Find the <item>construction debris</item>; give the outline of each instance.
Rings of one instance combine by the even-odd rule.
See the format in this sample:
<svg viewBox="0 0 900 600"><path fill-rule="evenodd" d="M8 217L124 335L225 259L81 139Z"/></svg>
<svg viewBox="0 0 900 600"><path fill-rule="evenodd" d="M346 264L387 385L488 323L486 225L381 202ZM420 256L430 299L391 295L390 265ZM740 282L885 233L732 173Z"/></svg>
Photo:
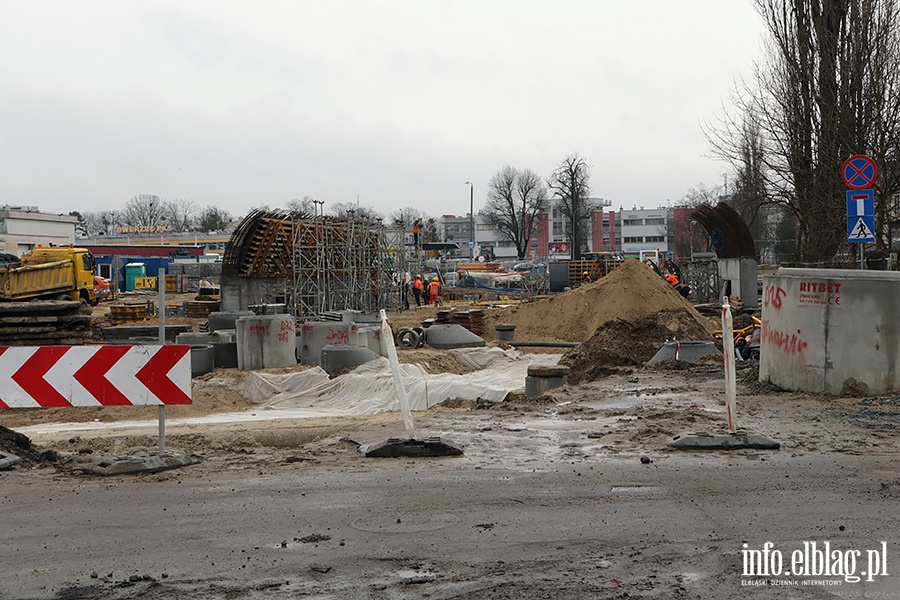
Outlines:
<svg viewBox="0 0 900 600"><path fill-rule="evenodd" d="M562 357L560 364L571 367L568 382L573 384L595 380L619 372L621 368L638 368L651 359L665 342L675 339L712 340L712 336L698 321L694 321L690 313L681 309L666 309L633 321L619 319L608 322L597 329L593 336L578 347L571 350Z"/></svg>

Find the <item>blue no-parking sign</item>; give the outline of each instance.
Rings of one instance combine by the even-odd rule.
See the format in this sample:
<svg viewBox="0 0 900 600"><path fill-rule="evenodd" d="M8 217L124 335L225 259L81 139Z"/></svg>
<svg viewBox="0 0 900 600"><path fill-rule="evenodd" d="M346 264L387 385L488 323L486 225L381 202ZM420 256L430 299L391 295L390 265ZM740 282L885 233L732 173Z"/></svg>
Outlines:
<svg viewBox="0 0 900 600"><path fill-rule="evenodd" d="M849 243L857 243L874 242L875 238L874 233L874 191L871 187L878 176L877 165L873 159L864 155L854 155L845 161L841 173L843 181L850 190L846 192L847 212L847 238Z"/></svg>

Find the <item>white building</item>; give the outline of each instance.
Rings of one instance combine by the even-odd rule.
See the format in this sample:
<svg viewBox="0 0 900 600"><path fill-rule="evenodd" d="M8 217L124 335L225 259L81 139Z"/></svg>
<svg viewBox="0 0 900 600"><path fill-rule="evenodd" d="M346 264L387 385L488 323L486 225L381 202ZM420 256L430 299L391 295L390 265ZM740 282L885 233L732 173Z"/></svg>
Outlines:
<svg viewBox="0 0 900 600"><path fill-rule="evenodd" d="M42 213L34 206L7 206L0 207L0 251L20 256L38 245L67 245L75 243L75 228L78 221L77 217L67 215Z"/></svg>
<svg viewBox="0 0 900 600"><path fill-rule="evenodd" d="M670 218L669 211L666 207L646 210L641 206L640 210L636 207L630 210L620 210L621 218L621 226L620 233L622 241L621 250L626 253L637 253L643 250L658 250L663 252L668 251L670 228L669 224Z"/></svg>

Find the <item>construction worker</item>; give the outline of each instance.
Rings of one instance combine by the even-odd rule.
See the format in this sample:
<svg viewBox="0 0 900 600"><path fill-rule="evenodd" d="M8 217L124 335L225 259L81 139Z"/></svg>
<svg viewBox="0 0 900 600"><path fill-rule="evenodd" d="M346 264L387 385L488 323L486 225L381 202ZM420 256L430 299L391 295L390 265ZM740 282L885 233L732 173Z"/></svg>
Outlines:
<svg viewBox="0 0 900 600"><path fill-rule="evenodd" d="M439 297L441 284L440 283L438 277L434 276L428 285L428 290L429 294L428 301L429 304L437 304Z"/></svg>
<svg viewBox="0 0 900 600"><path fill-rule="evenodd" d="M401 300L400 304L401 310L409 310L410 306L408 294L409 294L409 283L408 278L404 275L401 282L400 288Z"/></svg>
<svg viewBox="0 0 900 600"><path fill-rule="evenodd" d="M585 284L592 283L592 279L588 271L584 271L582 275L583 279L583 284Z"/></svg>
<svg viewBox="0 0 900 600"><path fill-rule="evenodd" d="M425 287L422 280L422 275L420 274L415 277L413 285L413 290L416 306L422 306L423 295Z"/></svg>
<svg viewBox="0 0 900 600"><path fill-rule="evenodd" d="M666 277L666 281L672 285L683 297L687 299L690 293L690 287L686 284L682 284L674 273L669 273Z"/></svg>
<svg viewBox="0 0 900 600"><path fill-rule="evenodd" d="M412 228L414 239L414 245L417 249L419 246L420 236L423 230L421 223L421 219L417 217L414 221Z"/></svg>

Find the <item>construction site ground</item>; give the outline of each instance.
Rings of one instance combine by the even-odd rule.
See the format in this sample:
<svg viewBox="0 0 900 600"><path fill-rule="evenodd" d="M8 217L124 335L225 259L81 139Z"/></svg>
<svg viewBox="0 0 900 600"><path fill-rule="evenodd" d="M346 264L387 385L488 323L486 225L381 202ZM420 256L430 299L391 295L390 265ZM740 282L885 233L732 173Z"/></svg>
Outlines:
<svg viewBox="0 0 900 600"><path fill-rule="evenodd" d="M667 331L687 331L711 339L717 323L699 315L674 291L636 270L626 282L624 273L547 300L489 310L485 321L517 324L516 339L580 341L563 359L581 379L535 399L513 392L502 403L452 399L414 415L418 437L439 436L463 447L463 457L366 459L359 449L405 432L399 413L292 420L256 420L261 408L238 393L247 373L224 369L195 380L192 406L166 408L171 419L243 411L248 417L239 423L195 424L167 428L168 448L202 456L201 464L151 475L100 477L83 475L77 467L85 457L129 453L156 446L156 408L6 410L0 413L0 426L28 432L32 446L16 445L16 434L0 429L0 449L23 457L21 467L0 473L0 599L77 598L611 598L900 598L897 569L900 397L836 397L781 391L759 383L756 362L738 363L737 425L779 440L780 450L677 451L667 443L681 432L726 430L722 358L690 364L671 360L646 368L647 353ZM867 570L866 551L887 547L887 575L869 576L746 576L742 552L771 542L785 554L785 569L791 568L790 554L811 541L834 549L862 551L854 574ZM423 363L428 371L467 374L467 368L448 352L427 348L400 352L401 361ZM416 324L436 309L428 308L390 315L394 325ZM110 423L106 429L50 428L48 423ZM140 428L114 428L124 420L147 420ZM567 322L582 318L581 336Z"/></svg>

